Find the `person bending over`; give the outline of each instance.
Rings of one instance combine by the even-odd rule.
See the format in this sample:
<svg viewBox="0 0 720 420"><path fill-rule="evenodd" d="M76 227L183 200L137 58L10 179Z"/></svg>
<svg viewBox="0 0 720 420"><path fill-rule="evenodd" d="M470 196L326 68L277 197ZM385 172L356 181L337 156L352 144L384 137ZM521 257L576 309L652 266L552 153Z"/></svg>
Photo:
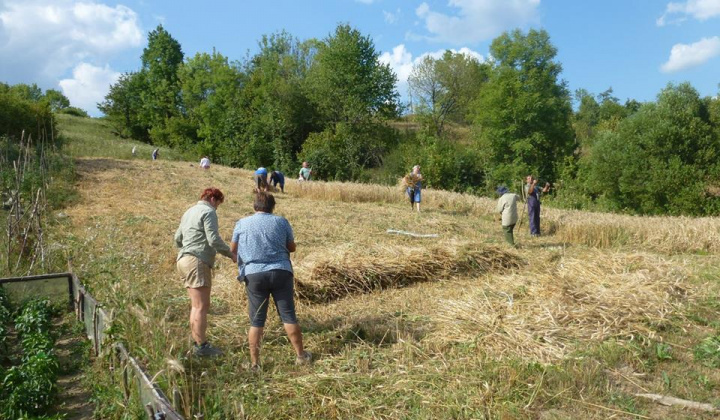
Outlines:
<svg viewBox="0 0 720 420"><path fill-rule="evenodd" d="M224 200L224 194L217 188L207 188L203 192L198 202L184 213L174 237L176 245L180 250L177 257L177 270L181 277L188 292L191 301L190 324L192 337L195 342L193 353L197 356L217 356L223 354L220 350L208 343L206 338L207 320L207 315L210 305L210 297L212 277L212 271L217 253L227 256L236 262L236 255L230 251L230 247L222 240L218 232L218 221L216 210Z"/></svg>
<svg viewBox="0 0 720 420"><path fill-rule="evenodd" d="M267 315L269 299L272 295L277 310L296 355L296 364L308 364L312 359L311 353L304 350L302 332L297 320L294 302L294 283L293 270L289 255L296 250L292 228L286 219L272 214L275 206L275 200L273 194L258 192L254 201L255 214L239 220L234 229L231 245L231 251L236 252L239 269L238 280L244 282L248 299L248 312L251 324L248 336L252 369L256 370L260 368L260 347Z"/></svg>
<svg viewBox="0 0 720 420"><path fill-rule="evenodd" d="M270 175L270 183L272 184L273 188L277 188L278 183L280 185L280 189L284 194L284 190L285 178L283 173L279 171L272 171Z"/></svg>
<svg viewBox="0 0 720 420"><path fill-rule="evenodd" d="M254 174L254 178L257 192L266 192L268 188L268 182L267 178L269 173L265 167L259 167Z"/></svg>

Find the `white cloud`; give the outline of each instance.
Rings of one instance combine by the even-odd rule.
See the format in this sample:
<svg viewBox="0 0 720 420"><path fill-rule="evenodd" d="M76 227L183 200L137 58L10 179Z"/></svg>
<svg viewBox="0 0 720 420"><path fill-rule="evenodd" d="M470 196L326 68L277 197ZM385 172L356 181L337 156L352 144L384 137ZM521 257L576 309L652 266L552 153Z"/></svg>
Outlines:
<svg viewBox="0 0 720 420"><path fill-rule="evenodd" d="M425 52L414 58L412 54L407 49L403 43L393 48L392 52L385 52L380 55L379 61L384 64L388 64L398 77L398 90L401 95L406 94L408 85L407 82L414 65L422 61L425 56L430 56L436 59L441 58L446 50L444 49L431 52ZM464 46L458 50L452 49L448 49L454 53L460 53L476 59L481 62L485 61L483 55Z"/></svg>
<svg viewBox="0 0 720 420"><path fill-rule="evenodd" d="M677 44L672 47L669 60L660 67L663 72L670 73L698 66L703 64L712 58L720 55L720 37L716 36L711 38L704 38L697 42L690 44Z"/></svg>
<svg viewBox="0 0 720 420"><path fill-rule="evenodd" d="M63 79L59 83L63 93L70 101L72 106L79 107L86 110L92 115L99 115L96 105L103 100L109 89L110 85L116 83L121 74L112 70L109 66L99 67L84 62L77 65L73 70L71 79Z"/></svg>
<svg viewBox="0 0 720 420"><path fill-rule="evenodd" d="M399 19L401 14L401 10L399 8L394 12L390 12L383 10L384 19L386 23L391 24L397 23Z"/></svg>
<svg viewBox="0 0 720 420"><path fill-rule="evenodd" d="M9 0L0 2L0 62L4 62L0 69L0 79L9 83L26 82L37 82L38 84L53 85L72 68L82 61L92 61L98 63L105 63L115 54L125 49L140 46L144 37L139 25L137 13L127 7L119 5L113 7L91 1L59 0Z"/></svg>
<svg viewBox="0 0 720 420"><path fill-rule="evenodd" d="M688 16L703 21L720 15L720 0L689 0L683 3L675 2L671 2L667 4L665 12L655 23L659 26L663 26L667 24L677 24L687 20Z"/></svg>
<svg viewBox="0 0 720 420"><path fill-rule="evenodd" d="M427 3L422 3L416 10L416 15L424 21L425 27L431 35L425 38L435 41L457 44L472 44L495 37L505 30L521 26L538 21L538 15L537 10L541 0L449 0L449 6L459 9L456 15L449 15L433 11Z"/></svg>

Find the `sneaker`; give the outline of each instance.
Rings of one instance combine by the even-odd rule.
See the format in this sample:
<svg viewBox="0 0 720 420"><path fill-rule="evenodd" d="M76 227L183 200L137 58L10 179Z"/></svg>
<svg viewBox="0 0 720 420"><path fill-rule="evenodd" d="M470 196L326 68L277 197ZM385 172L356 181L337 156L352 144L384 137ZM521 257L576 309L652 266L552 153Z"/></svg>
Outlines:
<svg viewBox="0 0 720 420"><path fill-rule="evenodd" d="M304 351L303 355L299 356L296 357L296 365L306 365L311 363L312 359L312 355L309 351Z"/></svg>
<svg viewBox="0 0 720 420"><path fill-rule="evenodd" d="M195 345L193 349L193 355L200 357L215 357L223 355L223 352L219 349L213 346L207 342L206 342L201 345Z"/></svg>

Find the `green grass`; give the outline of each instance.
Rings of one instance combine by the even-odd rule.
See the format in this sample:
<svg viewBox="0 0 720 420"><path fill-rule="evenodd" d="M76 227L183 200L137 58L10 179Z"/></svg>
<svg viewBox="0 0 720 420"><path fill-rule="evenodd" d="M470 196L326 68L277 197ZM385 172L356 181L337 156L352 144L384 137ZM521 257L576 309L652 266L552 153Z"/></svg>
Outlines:
<svg viewBox="0 0 720 420"><path fill-rule="evenodd" d="M87 118L64 114L55 114L61 135L64 139L65 143L63 147L64 152L73 157L99 157L121 159L136 159L151 160L151 154L156 146L128 139L124 139L113 133L113 129L105 120L97 118ZM195 156L191 156L166 147L160 147L160 160L195 160ZM131 155L133 146L137 146L136 156Z"/></svg>

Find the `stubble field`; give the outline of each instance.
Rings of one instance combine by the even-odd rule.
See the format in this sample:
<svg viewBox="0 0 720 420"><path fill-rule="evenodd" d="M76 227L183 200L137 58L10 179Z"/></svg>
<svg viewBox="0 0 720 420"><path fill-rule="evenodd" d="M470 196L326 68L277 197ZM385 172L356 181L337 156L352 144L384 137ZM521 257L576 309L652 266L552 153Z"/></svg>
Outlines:
<svg viewBox="0 0 720 420"><path fill-rule="evenodd" d="M191 344L187 319L190 302L176 274L173 234L184 211L196 202L201 190L214 185L227 195L218 212L221 234L228 242L236 219L252 214L252 172L215 165L205 172L195 162L135 160L79 156L76 160L78 198L50 230L55 249L71 259L76 272L94 295L114 312L117 322L115 338L125 341L163 388L180 390L186 418L202 412L206 418L628 418L713 418L714 414L658 405L635 394L654 393L714 404L719 402L720 375L715 368L720 351L712 347L718 333L717 266L719 223L716 219L646 218L543 209L543 238L529 238L526 219L516 232L517 250L506 246L493 212L494 200L430 190L423 192L423 212L413 213L399 188L343 183L299 183L289 178L285 194L277 193L276 213L287 218L293 226L298 247L292 256L297 282L297 309L308 349L318 357L313 365L298 368L276 315L271 314L262 351L263 369L259 374L249 372L246 334L249 326L244 290L236 279L237 269L229 259L219 256L214 278L208 334L211 341L227 352L221 360L197 361L184 357ZM128 412L100 362L92 375L105 418L120 418ZM438 236L433 239L387 234L388 228ZM106 142L122 143L108 135Z"/></svg>

